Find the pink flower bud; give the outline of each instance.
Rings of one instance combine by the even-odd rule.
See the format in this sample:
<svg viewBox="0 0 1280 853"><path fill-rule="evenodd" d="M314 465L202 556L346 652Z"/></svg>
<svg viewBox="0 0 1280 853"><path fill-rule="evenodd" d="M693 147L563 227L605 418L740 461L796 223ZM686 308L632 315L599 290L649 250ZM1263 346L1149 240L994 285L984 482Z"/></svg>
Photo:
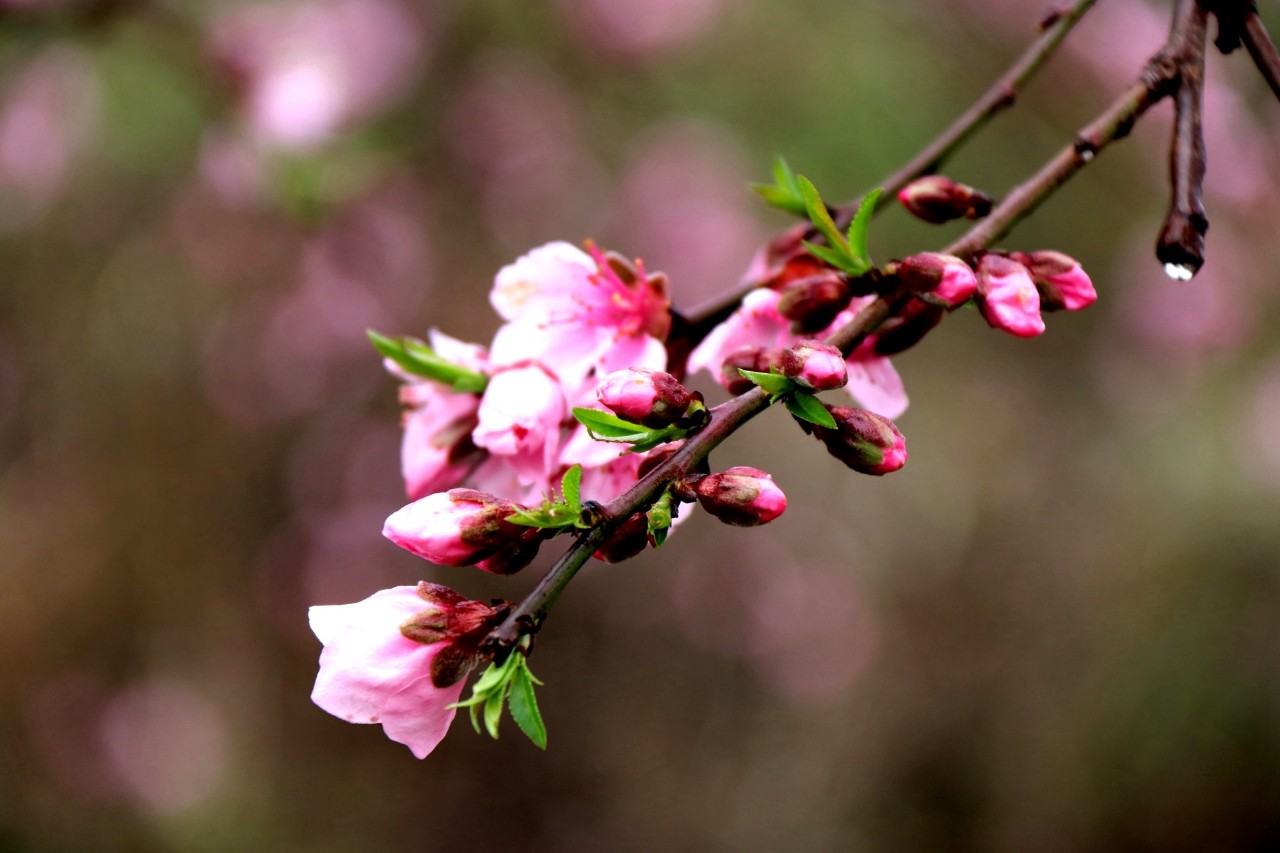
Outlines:
<svg viewBox="0 0 1280 853"><path fill-rule="evenodd" d="M683 416L694 398L691 392L669 373L644 368L629 368L610 373L597 388L597 399L623 419L653 428L661 428L673 424Z"/></svg>
<svg viewBox="0 0 1280 853"><path fill-rule="evenodd" d="M814 340L804 340L783 351L780 361L782 374L808 390L821 391L843 387L848 382L848 373L844 357L836 347Z"/></svg>
<svg viewBox="0 0 1280 853"><path fill-rule="evenodd" d="M1019 337L1034 337L1046 331L1040 312L1040 298L1029 271L1021 263L997 254L985 254L978 265L978 305L985 319L991 326Z"/></svg>
<svg viewBox="0 0 1280 853"><path fill-rule="evenodd" d="M850 468L859 472L878 476L901 469L908 457L903 436L891 420L867 410L850 407L827 407L837 424L835 429L812 425L807 426L825 445L830 453Z"/></svg>
<svg viewBox="0 0 1280 853"><path fill-rule="evenodd" d="M901 190L897 199L915 216L927 222L941 224L961 217L975 219L985 216L991 211L992 199L978 190L940 175L932 175L917 179Z"/></svg>
<svg viewBox="0 0 1280 853"><path fill-rule="evenodd" d="M790 282L781 290L777 308L782 316L793 321L793 330L799 334L815 334L829 327L840 312L849 305L852 295L850 288L840 274L828 271Z"/></svg>
<svg viewBox="0 0 1280 853"><path fill-rule="evenodd" d="M1042 311L1066 310L1071 311L1083 309L1097 301L1097 294L1088 276L1077 261L1057 251L1043 250L1019 257L1029 270L1040 295Z"/></svg>
<svg viewBox="0 0 1280 853"><path fill-rule="evenodd" d="M694 486L695 495L702 508L723 522L731 525L746 527L764 524L775 519L786 510L786 496L767 473L752 467L738 466L702 478Z"/></svg>
<svg viewBox="0 0 1280 853"><path fill-rule="evenodd" d="M450 706L459 700L467 673L483 659L479 647L487 633L504 618L508 610L470 601L446 587L423 582L416 587L405 586L379 591L365 600L351 604L310 607L310 626L324 646L311 699L324 710L351 723L381 724L388 737L409 747L416 757L425 758L444 736L456 712Z"/></svg>
<svg viewBox="0 0 1280 853"><path fill-rule="evenodd" d="M904 288L919 295L923 300L948 308L953 308L965 302L973 296L977 287L977 279L972 269L962 260L953 256L934 253L921 253L908 257L898 264L898 278Z"/></svg>
<svg viewBox="0 0 1280 853"><path fill-rule="evenodd" d="M897 317L892 317L864 341L855 352L854 358L892 355L902 352L918 343L930 331L939 324L946 311L944 307L916 299L908 302Z"/></svg>
<svg viewBox="0 0 1280 853"><path fill-rule="evenodd" d="M434 563L453 566L473 565L520 541L530 529L505 520L520 509L519 505L476 490L460 488L433 494L409 504L387 518L382 534L401 547Z"/></svg>

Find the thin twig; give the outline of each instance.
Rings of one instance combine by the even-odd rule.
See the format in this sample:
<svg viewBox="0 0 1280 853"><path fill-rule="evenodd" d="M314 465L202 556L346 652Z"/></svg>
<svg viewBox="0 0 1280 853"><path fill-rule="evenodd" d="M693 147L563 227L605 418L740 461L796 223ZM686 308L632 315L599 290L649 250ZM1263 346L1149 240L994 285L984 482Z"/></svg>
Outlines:
<svg viewBox="0 0 1280 853"><path fill-rule="evenodd" d="M885 190L877 205L879 209L892 202L899 191L913 180L936 171L973 135L985 126L994 116L1014 105L1022 89L1039 72L1067 35L1097 0L1079 0L1070 6L1052 13L1042 34L986 92L945 130L903 167L880 183ZM841 212L845 218L852 215L852 208Z"/></svg>
<svg viewBox="0 0 1280 853"><path fill-rule="evenodd" d="M1257 12L1254 11L1246 15L1242 39L1255 64L1277 98L1280 99L1280 51L1269 35Z"/></svg>
<svg viewBox="0 0 1280 853"><path fill-rule="evenodd" d="M1157 240L1156 255L1173 276L1190 278L1204 263L1205 234L1209 225L1201 197L1206 165L1206 156L1202 123L1202 112L1207 12L1199 0L1181 0L1174 37L1179 41L1171 57L1176 64L1178 85L1175 97L1175 119L1170 150L1170 176L1172 197L1169 210Z"/></svg>
<svg viewBox="0 0 1280 853"><path fill-rule="evenodd" d="M712 409L710 421L703 429L686 440L679 450L605 507L600 524L582 534L548 572L537 586L486 639L486 649L498 658L510 652L522 635L536 632L554 602L591 555L627 519L651 505L671 483L693 471L726 438L753 417L768 408L768 396L758 387ZM1186 28L1176 27L1165 49L1149 63L1141 78L1081 132L1075 143L1057 154L1029 180L1013 189L988 217L943 251L967 258L1004 236L1012 227L1045 200L1110 143L1126 136L1134 123L1151 105L1172 92L1177 67L1166 58L1171 46L1178 46ZM847 354L899 310L908 297L900 293L876 298L827 340Z"/></svg>

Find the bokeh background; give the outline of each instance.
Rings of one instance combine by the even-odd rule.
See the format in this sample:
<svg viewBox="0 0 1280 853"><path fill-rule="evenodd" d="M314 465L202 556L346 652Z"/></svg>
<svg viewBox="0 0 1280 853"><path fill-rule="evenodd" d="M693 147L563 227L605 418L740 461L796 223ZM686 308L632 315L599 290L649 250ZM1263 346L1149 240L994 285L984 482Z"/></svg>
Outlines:
<svg viewBox="0 0 1280 853"><path fill-rule="evenodd" d="M497 328L486 295L496 269L545 240L594 238L671 274L677 305L690 307L735 282L757 244L788 223L746 191L779 151L833 197L854 198L896 168L985 88L1035 34L1043 0L835 4L821 0L320 0L200 3L177 0L0 0L0 850L1229 851L1280 846L1280 109L1242 54L1209 59L1209 264L1187 285L1166 280L1150 252L1164 210L1167 104L1008 238L1010 249L1058 248L1083 260L1103 298L1085 314L1053 316L1042 339L1015 341L962 311L897 363L914 402L900 422L913 455L905 471L882 480L847 473L776 412L758 420L715 455L716 466L750 463L771 470L791 497L790 511L771 527L741 532L695 516L661 552L580 575L543 630L535 660L552 748L541 754L510 726L496 744L460 724L424 763L371 727L346 725L308 702L319 646L305 624L308 604L352 602L384 587L430 577L478 598L523 596L552 555L513 580L431 568L380 538L381 520L400 505L396 388L368 347L363 330L421 334L431 325L482 342ZM947 171L998 195L1023 178L1129 82L1165 36L1169 3L1102 0L1016 107L977 138ZM962 227L929 227L892 208L876 221L871 248L881 260L943 245ZM1263 2L1263 17L1280 32L1276 4Z"/></svg>

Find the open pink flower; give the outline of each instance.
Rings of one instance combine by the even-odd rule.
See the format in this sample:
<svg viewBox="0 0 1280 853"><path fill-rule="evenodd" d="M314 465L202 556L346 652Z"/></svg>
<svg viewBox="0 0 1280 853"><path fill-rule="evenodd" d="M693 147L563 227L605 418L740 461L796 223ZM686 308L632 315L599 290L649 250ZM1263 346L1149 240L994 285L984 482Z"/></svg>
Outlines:
<svg viewBox="0 0 1280 853"><path fill-rule="evenodd" d="M456 712L449 706L459 701L467 673L479 662L478 643L502 614L490 606L467 600L450 589L422 582L418 587L402 586L380 591L362 601L343 605L312 606L309 611L310 627L324 645L312 699L322 709L349 722L382 725L386 736L409 747L416 757L425 758L443 738Z"/></svg>
<svg viewBox="0 0 1280 853"><path fill-rule="evenodd" d="M559 376L570 399L578 396L582 384L593 369L601 376L626 367L643 367L660 370L666 367L665 339L671 326L666 280L661 275L649 276L640 262L632 266L589 245L590 255L565 242L553 242L533 250L497 273L490 303L507 322L496 334L491 352L498 364L513 364L525 360L537 360Z"/></svg>
<svg viewBox="0 0 1280 853"><path fill-rule="evenodd" d="M803 336L792 333L790 322L777 310L781 294L769 288L760 288L748 294L734 313L714 329L690 354L687 365L690 374L704 368L723 385L727 385L720 369L726 358L747 348L783 350L799 342ZM901 379L887 357L879 356L867 348L859 348L848 359L848 382L845 389L861 406L890 418L896 418L906 410L908 401ZM821 338L848 322L872 297L853 299L849 307L840 313L828 329L814 337Z"/></svg>
<svg viewBox="0 0 1280 853"><path fill-rule="evenodd" d="M478 409L478 422L472 434L475 444L495 455L504 457L522 482L538 482L545 479L554 463L560 443L561 422L566 415L566 402L559 383L539 366L530 365L501 371L491 377Z"/></svg>

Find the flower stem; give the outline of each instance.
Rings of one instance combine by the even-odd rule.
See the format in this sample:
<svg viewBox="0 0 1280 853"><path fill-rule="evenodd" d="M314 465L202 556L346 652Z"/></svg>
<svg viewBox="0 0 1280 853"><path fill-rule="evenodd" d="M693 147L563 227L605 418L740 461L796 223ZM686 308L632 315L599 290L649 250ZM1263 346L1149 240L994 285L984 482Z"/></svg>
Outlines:
<svg viewBox="0 0 1280 853"><path fill-rule="evenodd" d="M1255 64L1277 98L1280 99L1280 51L1270 37L1256 10L1246 14L1242 39Z"/></svg>

